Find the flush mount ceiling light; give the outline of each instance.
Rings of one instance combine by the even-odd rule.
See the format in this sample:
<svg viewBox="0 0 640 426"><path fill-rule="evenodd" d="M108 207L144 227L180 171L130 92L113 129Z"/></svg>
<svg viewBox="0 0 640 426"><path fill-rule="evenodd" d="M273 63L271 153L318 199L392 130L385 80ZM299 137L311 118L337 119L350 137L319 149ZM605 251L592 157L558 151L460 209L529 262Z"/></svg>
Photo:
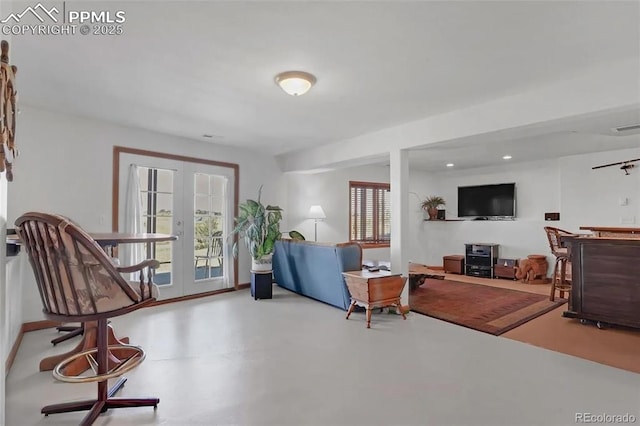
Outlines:
<svg viewBox="0 0 640 426"><path fill-rule="evenodd" d="M447 162L446 167L454 167L454 163L448 163Z"/></svg>
<svg viewBox="0 0 640 426"><path fill-rule="evenodd" d="M297 96L305 94L316 82L316 77L309 73L301 71L289 71L278 74L275 78L275 81L288 95Z"/></svg>
<svg viewBox="0 0 640 426"><path fill-rule="evenodd" d="M506 160L512 159L512 156L510 155L505 155L502 157L505 161Z"/></svg>

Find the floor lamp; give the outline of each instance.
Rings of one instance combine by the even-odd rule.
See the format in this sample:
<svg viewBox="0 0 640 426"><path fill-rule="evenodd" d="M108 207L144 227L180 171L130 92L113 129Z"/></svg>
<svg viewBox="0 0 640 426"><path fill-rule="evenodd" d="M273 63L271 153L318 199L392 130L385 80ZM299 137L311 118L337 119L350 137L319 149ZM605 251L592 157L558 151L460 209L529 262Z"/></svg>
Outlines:
<svg viewBox="0 0 640 426"><path fill-rule="evenodd" d="M320 205L312 205L309 210L308 217L315 220L314 221L315 230L314 235L314 241L318 242L317 241L317 226L318 222L326 218L326 217L325 213Z"/></svg>

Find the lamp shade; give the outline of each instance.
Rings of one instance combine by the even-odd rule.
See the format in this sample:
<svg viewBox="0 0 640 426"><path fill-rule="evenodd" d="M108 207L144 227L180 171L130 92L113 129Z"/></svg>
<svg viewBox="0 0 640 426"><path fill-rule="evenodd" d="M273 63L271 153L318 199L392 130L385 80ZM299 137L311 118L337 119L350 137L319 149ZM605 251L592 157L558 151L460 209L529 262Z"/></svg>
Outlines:
<svg viewBox="0 0 640 426"><path fill-rule="evenodd" d="M308 217L312 219L325 219L326 215L324 211L320 205L312 205L309 210Z"/></svg>
<svg viewBox="0 0 640 426"><path fill-rule="evenodd" d="M288 94L294 96L304 95L315 83L316 77L309 73L301 71L289 71L278 74L275 78L276 83Z"/></svg>

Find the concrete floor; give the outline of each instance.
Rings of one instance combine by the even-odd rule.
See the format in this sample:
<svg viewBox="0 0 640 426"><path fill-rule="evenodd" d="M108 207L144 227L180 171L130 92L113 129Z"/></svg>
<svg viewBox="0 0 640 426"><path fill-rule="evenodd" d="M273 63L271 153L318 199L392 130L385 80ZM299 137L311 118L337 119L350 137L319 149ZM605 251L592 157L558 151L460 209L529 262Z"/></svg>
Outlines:
<svg viewBox="0 0 640 426"><path fill-rule="evenodd" d="M132 342L145 347L148 359L127 375L129 380L119 396L158 396L161 402L155 412L151 407L113 410L101 415L95 425L495 425L575 425L576 413L620 415L631 413L640 423L640 375L446 323L421 315L411 313L406 321L393 314L374 314L370 331L365 328L364 313L354 313L348 322L343 311L275 287L273 300L253 301L248 290L146 309L112 320L119 336L128 335ZM46 404L93 397L96 384L67 384L54 381L50 372L37 372L40 358L72 348L77 339L54 348L48 341L57 334L52 330L43 330L26 334L7 380L6 426L79 424L85 413L58 414L43 418L39 409Z"/></svg>

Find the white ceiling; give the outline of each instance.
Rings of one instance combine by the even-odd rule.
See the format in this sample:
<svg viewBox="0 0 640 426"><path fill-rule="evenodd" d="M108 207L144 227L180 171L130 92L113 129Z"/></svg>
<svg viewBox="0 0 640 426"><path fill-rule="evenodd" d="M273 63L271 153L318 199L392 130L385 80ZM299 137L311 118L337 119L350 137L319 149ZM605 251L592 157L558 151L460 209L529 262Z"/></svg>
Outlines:
<svg viewBox="0 0 640 426"><path fill-rule="evenodd" d="M639 2L530 1L385 2L212 2L91 2L92 9L125 10L124 36L13 36L12 63L17 64L21 103L201 140L262 150L274 154L336 141L530 89L575 75L584 69L640 55ZM281 71L300 69L316 74L318 82L307 95L297 98L288 96L276 86L272 78ZM550 150L558 147L551 134L547 139ZM204 133L217 136L203 140Z"/></svg>
<svg viewBox="0 0 640 426"><path fill-rule="evenodd" d="M490 166L500 164L550 159L571 155L617 150L640 147L640 129L621 133L612 130L621 126L640 123L640 108L631 108L624 111L618 111L595 116L564 120L556 123L549 123L535 129L518 128L503 135L485 135L430 145L420 149L410 150L410 167L432 172L465 169ZM446 167L446 163L454 163L453 169ZM504 160L504 155L510 155L512 159ZM620 161L628 159L621 157Z"/></svg>

